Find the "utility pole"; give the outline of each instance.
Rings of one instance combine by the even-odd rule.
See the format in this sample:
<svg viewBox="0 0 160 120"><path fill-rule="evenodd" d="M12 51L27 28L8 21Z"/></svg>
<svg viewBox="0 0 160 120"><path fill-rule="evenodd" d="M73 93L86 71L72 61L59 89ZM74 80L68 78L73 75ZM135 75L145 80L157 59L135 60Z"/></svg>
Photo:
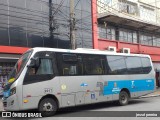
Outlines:
<svg viewBox="0 0 160 120"><path fill-rule="evenodd" d="M53 9L52 0L49 0L49 24L50 38L51 42L52 40L51 45L53 44L53 39L54 35L53 37L54 26L54 22L53 19L54 21L52 10L53 12Z"/></svg>
<svg viewBox="0 0 160 120"><path fill-rule="evenodd" d="M70 0L70 39L71 45L71 49L76 49L76 45L75 34L75 19L74 6L74 0Z"/></svg>

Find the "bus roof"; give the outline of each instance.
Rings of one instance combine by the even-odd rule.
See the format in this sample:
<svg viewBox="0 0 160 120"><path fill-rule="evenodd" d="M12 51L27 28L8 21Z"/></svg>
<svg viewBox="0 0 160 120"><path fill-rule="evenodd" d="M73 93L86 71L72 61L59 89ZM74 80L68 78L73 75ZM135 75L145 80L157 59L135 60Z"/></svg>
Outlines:
<svg viewBox="0 0 160 120"><path fill-rule="evenodd" d="M54 48L40 47L36 47L34 48L30 48L32 49L36 52L41 51L49 51L58 52L73 53L78 53L87 54L85 53L89 54L93 54L106 55L115 55L130 56L134 56L149 57L150 59L150 56L145 54L135 54L121 53L114 52L105 50L92 49L82 48L78 48L74 50L68 49L62 49Z"/></svg>

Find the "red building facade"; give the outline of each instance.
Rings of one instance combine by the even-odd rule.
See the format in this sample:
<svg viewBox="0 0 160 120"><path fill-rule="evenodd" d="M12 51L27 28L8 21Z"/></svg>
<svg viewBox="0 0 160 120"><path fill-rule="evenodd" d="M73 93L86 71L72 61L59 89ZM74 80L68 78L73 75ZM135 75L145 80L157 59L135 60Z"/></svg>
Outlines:
<svg viewBox="0 0 160 120"><path fill-rule="evenodd" d="M137 31L138 26L140 26L139 29L143 29L143 31L152 31L157 32L160 28L160 26L158 26L151 24L141 22L128 19L121 17L118 16L118 17L113 14L110 14L104 15L101 17L100 18L97 12L97 10L98 4L97 6L97 0L92 0L92 21L93 45L94 49L106 50L109 46L116 47L116 52L122 52L120 51L124 48L128 48L130 49L130 53L137 54L146 54L150 55L156 72L157 86L160 86L159 80L160 76L160 46L156 46L146 45L137 42L137 43L126 42L119 40L118 39L116 35L115 39L100 38L98 33L99 31L99 27L98 29L99 24L106 22L105 23L105 24L110 25L110 23L118 26L129 26L127 27L131 29L135 28ZM137 41L139 41L138 39ZM107 29L107 26L106 27Z"/></svg>

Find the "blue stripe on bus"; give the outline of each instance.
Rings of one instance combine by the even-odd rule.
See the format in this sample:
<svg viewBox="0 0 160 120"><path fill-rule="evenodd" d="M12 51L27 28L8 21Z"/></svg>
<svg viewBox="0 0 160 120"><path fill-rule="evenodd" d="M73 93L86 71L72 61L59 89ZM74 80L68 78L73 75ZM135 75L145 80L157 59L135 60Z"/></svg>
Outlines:
<svg viewBox="0 0 160 120"><path fill-rule="evenodd" d="M119 94L121 90L121 89L126 88L131 92L136 92L145 91L154 90L155 88L154 79L145 79L141 80L120 80L108 81L107 85L104 85L103 90L103 95L115 94Z"/></svg>

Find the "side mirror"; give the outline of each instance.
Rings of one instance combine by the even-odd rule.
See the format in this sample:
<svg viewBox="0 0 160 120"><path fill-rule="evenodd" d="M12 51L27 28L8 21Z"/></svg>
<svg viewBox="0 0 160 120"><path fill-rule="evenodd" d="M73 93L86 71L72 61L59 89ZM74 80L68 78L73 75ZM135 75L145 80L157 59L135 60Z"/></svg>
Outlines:
<svg viewBox="0 0 160 120"><path fill-rule="evenodd" d="M39 67L40 63L40 58L31 58L31 63L27 66L30 67Z"/></svg>

